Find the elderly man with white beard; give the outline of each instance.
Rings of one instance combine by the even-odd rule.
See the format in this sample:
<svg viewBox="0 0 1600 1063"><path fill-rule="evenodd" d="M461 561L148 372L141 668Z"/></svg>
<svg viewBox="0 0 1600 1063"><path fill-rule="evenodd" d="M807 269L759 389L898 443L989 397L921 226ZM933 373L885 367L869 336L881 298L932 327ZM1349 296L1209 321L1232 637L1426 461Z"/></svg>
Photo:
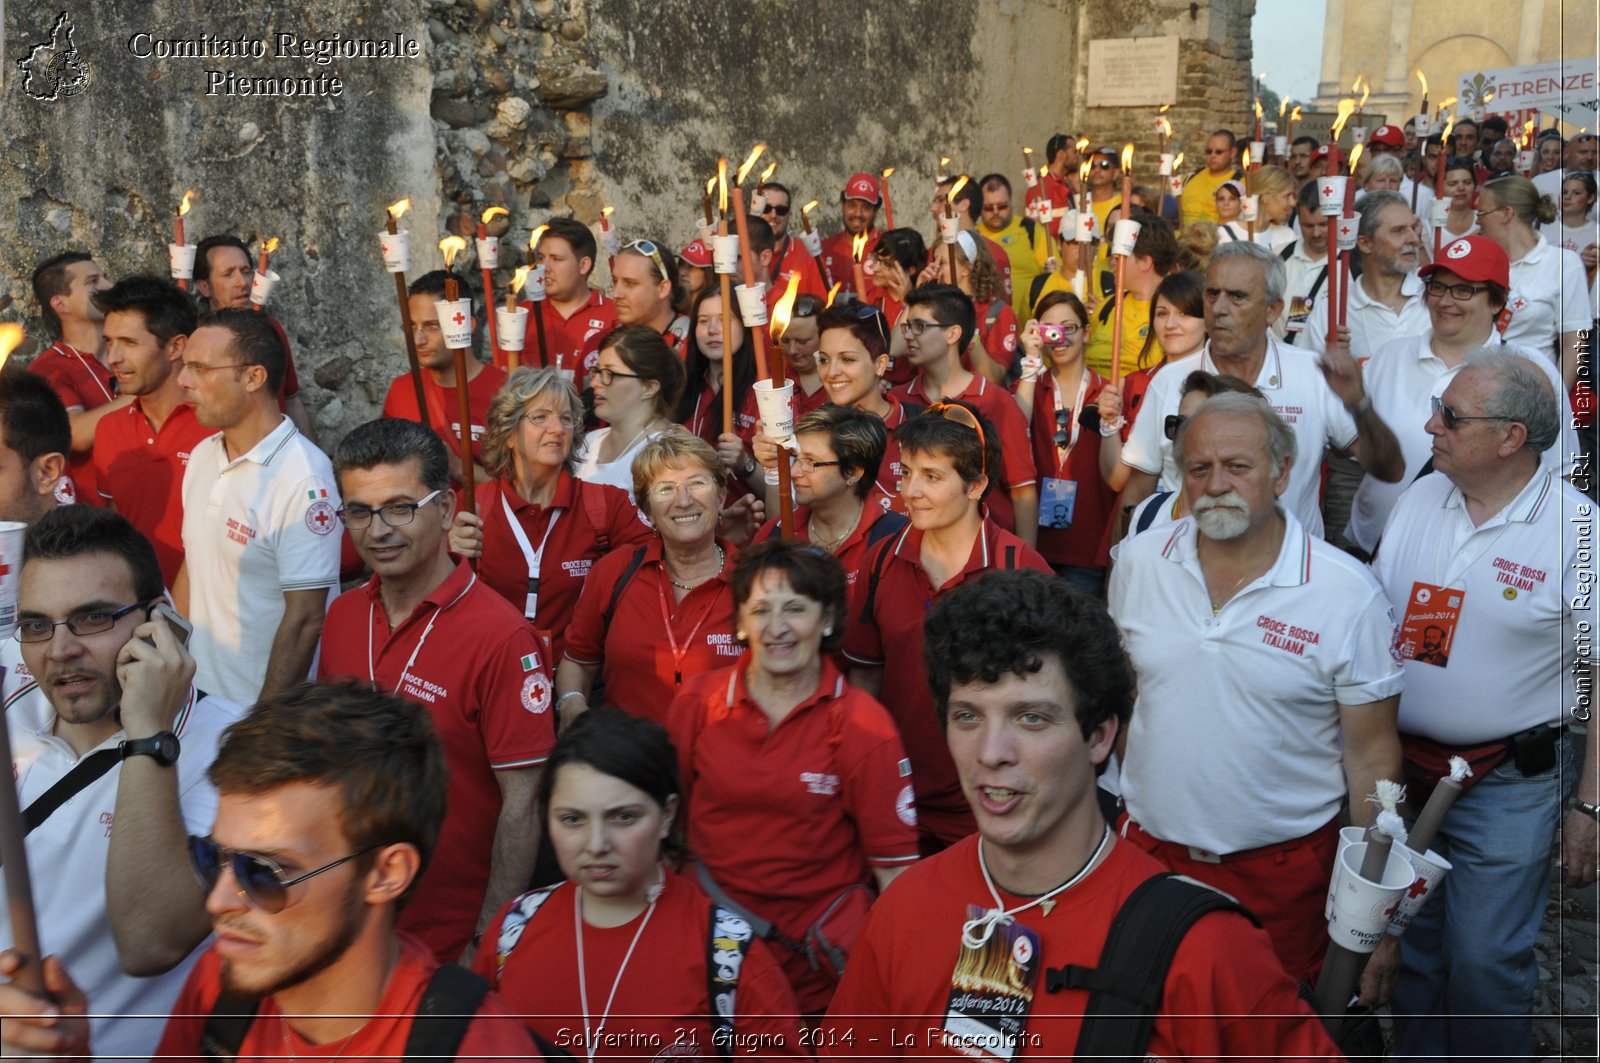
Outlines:
<svg viewBox="0 0 1600 1063"><path fill-rule="evenodd" d="M1313 982L1327 941L1322 909L1335 851L1339 812L1347 799L1353 823L1365 825L1376 809L1365 800L1379 778L1399 779L1401 756L1395 721L1403 669L1393 653L1394 614L1380 586L1364 566L1310 533L1281 502L1296 456L1295 432L1260 397L1222 393L1208 400L1179 431L1173 450L1192 513L1164 533L1126 540L1110 583L1109 603L1138 676L1138 696L1123 752L1121 790L1128 813L1120 828L1125 836L1169 867L1237 896L1261 918L1288 973Z"/></svg>

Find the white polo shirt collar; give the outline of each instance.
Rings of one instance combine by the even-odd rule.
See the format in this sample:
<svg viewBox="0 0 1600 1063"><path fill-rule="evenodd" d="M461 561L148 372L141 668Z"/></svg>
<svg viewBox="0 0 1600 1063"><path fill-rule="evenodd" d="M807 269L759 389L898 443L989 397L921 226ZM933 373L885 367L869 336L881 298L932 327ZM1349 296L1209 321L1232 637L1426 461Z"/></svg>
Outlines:
<svg viewBox="0 0 1600 1063"><path fill-rule="evenodd" d="M278 425L246 453L230 460L225 461L222 471L228 471L246 461L265 466L270 466L275 458L280 454L297 431L293 421L285 415L280 415L281 419ZM226 448L221 432L216 437L218 446L222 448L226 459Z"/></svg>
<svg viewBox="0 0 1600 1063"><path fill-rule="evenodd" d="M1506 524L1517 523L1532 524L1555 493L1556 485L1554 471L1541 469L1536 472L1513 499L1504 508L1473 529L1479 532ZM1465 499L1459 487L1453 486L1442 502L1442 509L1452 511L1452 517L1472 523L1470 516L1466 511Z"/></svg>
<svg viewBox="0 0 1600 1063"><path fill-rule="evenodd" d="M1236 600L1248 589L1262 583L1279 587L1296 587L1304 585L1310 581L1311 549L1310 535L1293 514L1280 504L1275 507L1286 523L1283 540L1273 566L1262 576L1238 592L1229 602ZM1205 586L1205 580L1198 556L1198 525L1193 515L1187 515L1174 524L1160 555L1167 561L1179 565Z"/></svg>
<svg viewBox="0 0 1600 1063"><path fill-rule="evenodd" d="M1269 331L1266 335L1267 348L1263 363L1256 380L1252 382L1258 390L1280 390L1284 385L1280 346L1277 340ZM1219 374L1226 372L1217 367L1210 353L1210 341L1208 339L1201 352L1202 366L1208 373Z"/></svg>

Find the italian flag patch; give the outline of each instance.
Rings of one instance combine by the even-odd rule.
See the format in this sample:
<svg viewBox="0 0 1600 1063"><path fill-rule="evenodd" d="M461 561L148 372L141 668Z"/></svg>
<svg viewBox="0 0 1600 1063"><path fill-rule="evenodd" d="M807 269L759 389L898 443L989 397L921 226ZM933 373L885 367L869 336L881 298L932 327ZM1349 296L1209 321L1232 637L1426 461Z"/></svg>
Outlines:
<svg viewBox="0 0 1600 1063"><path fill-rule="evenodd" d="M324 499L328 497L328 493L326 489L308 489L308 500L314 501L320 498Z"/></svg>
<svg viewBox="0 0 1600 1063"><path fill-rule="evenodd" d="M529 654L520 658L520 663L522 668L525 672L532 671L538 667L539 661L537 654Z"/></svg>

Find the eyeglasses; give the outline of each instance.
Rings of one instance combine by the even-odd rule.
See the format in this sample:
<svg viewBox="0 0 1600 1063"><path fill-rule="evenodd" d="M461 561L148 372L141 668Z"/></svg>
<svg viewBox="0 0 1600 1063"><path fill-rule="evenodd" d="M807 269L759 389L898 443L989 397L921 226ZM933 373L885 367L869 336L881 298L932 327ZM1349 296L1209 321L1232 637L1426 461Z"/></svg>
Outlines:
<svg viewBox="0 0 1600 1063"><path fill-rule="evenodd" d="M536 410L525 415L523 420L537 430L543 431L549 428L553 421L557 421L562 429L568 431L575 429L579 422L579 418L569 412L563 412L558 414L548 410Z"/></svg>
<svg viewBox="0 0 1600 1063"><path fill-rule="evenodd" d="M203 363L192 361L183 361L181 365L183 369L192 373L201 374L226 369L236 369L246 367L247 363L237 363L218 365L207 365Z"/></svg>
<svg viewBox="0 0 1600 1063"><path fill-rule="evenodd" d="M777 204L768 202L764 208L763 213L773 213L781 216L785 216L789 215L791 208L789 204Z"/></svg>
<svg viewBox="0 0 1600 1063"><path fill-rule="evenodd" d="M909 318L900 322L898 327L902 336L908 338L917 338L922 336L927 329L945 327L934 321Z"/></svg>
<svg viewBox="0 0 1600 1063"><path fill-rule="evenodd" d="M1445 429L1454 431L1461 423L1471 421L1514 421L1514 419L1500 416L1478 415L1460 415L1451 407L1443 402L1441 396L1433 396L1430 400L1433 413L1439 417Z"/></svg>
<svg viewBox="0 0 1600 1063"><path fill-rule="evenodd" d="M1485 210L1480 210L1475 213L1475 220L1480 224L1485 217L1506 209L1510 209L1510 205L1508 204Z"/></svg>
<svg viewBox="0 0 1600 1063"><path fill-rule="evenodd" d="M239 887L237 893L255 907L270 914L281 912L287 906L287 892L289 888L368 853L380 846L371 845L292 879L286 879L282 868L268 857L222 847L213 840L190 835L188 839L192 868L208 894L220 879L224 863L233 874Z"/></svg>
<svg viewBox="0 0 1600 1063"><path fill-rule="evenodd" d="M631 242L624 246L623 252L636 251L649 258L653 261L663 280L672 281L671 277L660 250L656 244L649 240L639 239Z"/></svg>
<svg viewBox="0 0 1600 1063"><path fill-rule="evenodd" d="M838 460L817 461L801 455L791 455L790 460L791 467L803 473L810 474L821 468L836 467L842 463Z"/></svg>
<svg viewBox="0 0 1600 1063"><path fill-rule="evenodd" d="M660 502L670 502L677 498L681 490L687 489L691 496L702 496L714 490L717 484L708 477L695 477L679 482L665 482L654 484L649 488L648 493L653 500Z"/></svg>
<svg viewBox="0 0 1600 1063"><path fill-rule="evenodd" d="M1439 282L1428 281L1424 286L1425 294L1437 298L1442 298L1447 294L1455 300L1463 302L1471 300L1477 293L1489 290L1487 285L1462 284L1450 285Z"/></svg>
<svg viewBox="0 0 1600 1063"><path fill-rule="evenodd" d="M336 512L348 529L361 530L371 525L374 517L381 515L384 524L391 528L406 526L414 521L417 510L430 503L443 492L435 490L416 503L391 503L374 509L362 506L340 508Z"/></svg>
<svg viewBox="0 0 1600 1063"><path fill-rule="evenodd" d="M986 437L980 422L974 413L965 406L957 403L938 402L928 405L926 412L973 429L978 435L984 470L988 469Z"/></svg>
<svg viewBox="0 0 1600 1063"><path fill-rule="evenodd" d="M617 378L630 379L644 379L641 375L618 371L609 368L601 367L594 374L595 379L601 386L610 387Z"/></svg>
<svg viewBox="0 0 1600 1063"><path fill-rule="evenodd" d="M1165 438L1170 441L1175 441L1177 435L1188 419L1185 415L1171 414L1164 417L1163 428Z"/></svg>
<svg viewBox="0 0 1600 1063"><path fill-rule="evenodd" d="M72 634L80 637L102 633L111 629L121 618L142 607L148 607L148 602L137 602L114 609L94 609L81 611L61 620L52 620L45 618L24 618L19 621L12 635L20 643L41 643L51 641L58 626L66 625Z"/></svg>

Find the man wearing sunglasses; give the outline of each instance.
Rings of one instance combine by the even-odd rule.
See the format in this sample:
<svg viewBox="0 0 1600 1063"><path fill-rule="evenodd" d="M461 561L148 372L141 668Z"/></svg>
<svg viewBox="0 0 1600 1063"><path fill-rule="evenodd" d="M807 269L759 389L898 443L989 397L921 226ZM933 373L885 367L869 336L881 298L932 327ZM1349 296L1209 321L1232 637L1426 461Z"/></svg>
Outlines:
<svg viewBox="0 0 1600 1063"><path fill-rule="evenodd" d="M1444 819L1432 849L1453 864L1441 895L1423 906L1400 940L1395 1000L1397 1055L1527 1058L1533 1048L1531 1021L1538 978L1534 947L1550 891L1552 841L1558 834L1564 885L1577 890L1595 882L1600 791L1600 731L1587 710L1594 687L1595 506L1542 461L1563 422L1556 399L1563 391L1538 362L1499 345L1472 349L1433 401L1427 425L1437 474L1420 477L1398 500L1373 569L1403 619L1396 647L1406 673L1399 722L1408 761L1433 767L1455 752L1473 762L1473 773ZM1443 627L1443 664L1423 660L1427 624ZM1579 741L1568 725L1582 719L1589 722L1582 776L1573 767ZM1407 779L1413 789L1434 783L1441 773L1426 769ZM1374 960L1391 959L1397 942L1388 939Z"/></svg>
<svg viewBox="0 0 1600 1063"><path fill-rule="evenodd" d="M183 480L185 560L172 588L178 610L196 624L191 644L201 688L245 705L309 678L331 589L339 582L341 544L335 511L339 502L328 459L279 409L277 398L285 368L286 350L266 315L232 307L204 315L187 345L178 381L201 424L219 431L193 449Z"/></svg>
<svg viewBox="0 0 1600 1063"><path fill-rule="evenodd" d="M1244 180L1245 175L1236 165L1237 139L1231 130L1219 129L1208 138L1204 151L1205 165L1195 170L1186 178L1180 198L1182 225L1201 220L1220 222L1215 204L1215 193L1226 180Z"/></svg>
<svg viewBox="0 0 1600 1063"><path fill-rule="evenodd" d="M1487 345L1530 358L1550 378L1557 391L1563 427L1555 445L1539 453L1541 467L1563 474L1572 468L1565 461L1579 451L1567 391L1560 384L1559 371L1551 359L1505 343L1494 322L1509 296L1509 258L1502 246L1484 235L1472 235L1449 242L1438 258L1420 271L1429 323L1415 334L1398 337L1376 350L1363 368L1363 380L1376 412L1394 429L1404 463L1404 474L1398 482L1389 483L1369 475L1362 480L1354 495L1346 534L1361 551L1374 552L1395 503L1429 462L1433 441L1426 427L1432 412L1429 399L1440 395L1459 371L1468 352Z"/></svg>
<svg viewBox="0 0 1600 1063"><path fill-rule="evenodd" d="M446 770L438 739L423 709L361 685L306 685L262 703L229 731L208 774L218 793L214 820L188 837L190 876L175 861L164 868L167 889L181 882L202 899L216 938L191 970L156 1046L135 1058L541 1059L527 1031L475 975L439 964L420 940L396 929L396 921L437 852L446 805ZM87 997L52 964L54 997L67 1017L52 1024L8 1017L4 1036L10 1044L58 1054L113 1054L96 1031L92 1047L77 1014L106 1011L105 1001L88 986ZM38 1015L43 1001L0 985L0 1011ZM420 1025L418 1014L459 1017Z"/></svg>
<svg viewBox="0 0 1600 1063"><path fill-rule="evenodd" d="M775 242L775 248L772 260L773 287L780 298L788 283L790 275L798 272L801 278L799 294L826 298L826 288L815 261L802 244L795 240L790 233L791 214L794 209L791 193L787 186L777 182L767 182L764 187L766 198L765 207L760 216L771 229Z"/></svg>
<svg viewBox="0 0 1600 1063"><path fill-rule="evenodd" d="M1012 284L1012 305L1018 321L1026 321L1030 315L1029 296L1034 278L1044 271L1047 259L1045 234L1042 227L1031 219L1018 217L1013 210L1011 184L1003 174L992 173L981 178L978 184L981 201L981 234L1001 247L1008 265Z"/></svg>
<svg viewBox="0 0 1600 1063"><path fill-rule="evenodd" d="M352 677L428 707L445 752L449 775L449 807L437 859L419 879L415 901L400 918L399 928L417 934L443 963L471 954L482 928L502 904L530 884L540 833L533 798L544 759L553 741L549 655L524 615L448 553L448 532L455 508L446 477L446 448L436 435L410 420L382 419L353 428L335 452L335 469L345 503L339 514L373 577L342 595L330 607L318 677Z"/></svg>
<svg viewBox="0 0 1600 1063"><path fill-rule="evenodd" d="M95 1001L94 1038L101 1055L147 1058L160 1037L160 1017L170 1010L191 964L189 954L210 932L199 885L175 872L185 861L186 833L208 831L217 801L206 775L224 728L243 715L238 705L197 692L191 682L195 668L178 631L152 609L165 598L155 550L124 518L106 510L66 505L43 514L26 532L15 625L4 637L14 641L48 706L42 718L13 704L6 713L20 802L33 829L26 836L41 947L64 964ZM0 946L13 943L9 923L0 916Z"/></svg>

